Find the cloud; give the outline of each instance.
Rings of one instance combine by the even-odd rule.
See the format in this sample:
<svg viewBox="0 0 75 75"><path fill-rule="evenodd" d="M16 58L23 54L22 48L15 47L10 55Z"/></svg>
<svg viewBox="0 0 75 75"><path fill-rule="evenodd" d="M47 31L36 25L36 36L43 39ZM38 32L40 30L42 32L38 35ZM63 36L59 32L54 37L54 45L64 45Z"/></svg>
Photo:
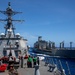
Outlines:
<svg viewBox="0 0 75 75"><path fill-rule="evenodd" d="M38 37L31 35L30 36L31 38L36 39Z"/></svg>
<svg viewBox="0 0 75 75"><path fill-rule="evenodd" d="M37 41L38 37L35 35L33 35L27 32L25 32L21 34L22 36L23 37L28 40L27 44L31 46L33 46L36 41Z"/></svg>
<svg viewBox="0 0 75 75"><path fill-rule="evenodd" d="M49 25L61 23L63 23L63 21L58 19L57 21L56 19L52 21L47 21L36 23L35 25L45 26L46 24L46 26Z"/></svg>
<svg viewBox="0 0 75 75"><path fill-rule="evenodd" d="M75 11L72 9L65 7L61 7L53 9L56 11L53 11L59 14L71 17L72 15L72 17L75 16Z"/></svg>
<svg viewBox="0 0 75 75"><path fill-rule="evenodd" d="M25 38L32 39L37 39L37 36L30 34L26 32L25 32L23 34L22 32L22 36Z"/></svg>

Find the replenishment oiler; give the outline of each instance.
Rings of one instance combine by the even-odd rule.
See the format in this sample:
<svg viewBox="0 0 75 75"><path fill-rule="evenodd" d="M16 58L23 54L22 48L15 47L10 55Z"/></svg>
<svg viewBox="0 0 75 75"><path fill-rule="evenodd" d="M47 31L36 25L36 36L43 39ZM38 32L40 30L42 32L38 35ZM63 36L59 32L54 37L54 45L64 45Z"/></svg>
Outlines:
<svg viewBox="0 0 75 75"><path fill-rule="evenodd" d="M51 42L51 41L48 42L44 40L42 40L42 36L39 36L38 38L38 42L37 40L34 44L33 52L39 53L46 54L53 56L64 57L71 58L75 58L75 47L72 47L72 42L70 42L70 47L64 47L64 42L63 40L60 44L60 47L55 47L55 42Z"/></svg>

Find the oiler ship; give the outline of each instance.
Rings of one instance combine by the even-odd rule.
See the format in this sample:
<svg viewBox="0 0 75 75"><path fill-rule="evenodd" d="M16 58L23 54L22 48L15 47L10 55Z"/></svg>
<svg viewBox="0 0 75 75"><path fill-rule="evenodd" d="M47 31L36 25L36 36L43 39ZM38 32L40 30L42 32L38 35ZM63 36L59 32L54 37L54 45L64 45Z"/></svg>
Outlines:
<svg viewBox="0 0 75 75"><path fill-rule="evenodd" d="M55 42L51 42L51 41L48 42L44 40L42 40L42 36L39 36L38 38L38 42L37 40L34 44L33 52L38 53L51 55L49 56L53 56L57 57L55 56L60 57L64 57L71 58L75 58L75 47L72 47L72 42L70 42L70 47L64 47L64 41L63 41L60 43L60 47L55 47Z"/></svg>

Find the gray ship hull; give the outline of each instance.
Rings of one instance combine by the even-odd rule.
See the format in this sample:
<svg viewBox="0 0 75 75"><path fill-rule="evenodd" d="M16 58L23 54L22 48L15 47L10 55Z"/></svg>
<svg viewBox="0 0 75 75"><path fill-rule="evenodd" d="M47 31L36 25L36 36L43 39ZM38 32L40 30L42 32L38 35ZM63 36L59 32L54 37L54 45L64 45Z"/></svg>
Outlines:
<svg viewBox="0 0 75 75"><path fill-rule="evenodd" d="M33 52L37 53L46 54L53 56L64 57L71 58L75 58L75 50L66 50L68 49L64 50L44 50L33 48Z"/></svg>

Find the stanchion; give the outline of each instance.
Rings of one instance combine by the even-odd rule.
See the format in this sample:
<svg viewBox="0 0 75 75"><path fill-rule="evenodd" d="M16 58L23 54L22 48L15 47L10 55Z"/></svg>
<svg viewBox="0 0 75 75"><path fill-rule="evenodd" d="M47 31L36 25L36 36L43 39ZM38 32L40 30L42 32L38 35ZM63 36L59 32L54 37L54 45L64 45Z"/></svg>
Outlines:
<svg viewBox="0 0 75 75"><path fill-rule="evenodd" d="M24 64L23 60L23 57L21 57L21 68L23 68L23 62Z"/></svg>
<svg viewBox="0 0 75 75"><path fill-rule="evenodd" d="M39 67L38 63L36 66L35 64L35 71L34 75L40 75Z"/></svg>

